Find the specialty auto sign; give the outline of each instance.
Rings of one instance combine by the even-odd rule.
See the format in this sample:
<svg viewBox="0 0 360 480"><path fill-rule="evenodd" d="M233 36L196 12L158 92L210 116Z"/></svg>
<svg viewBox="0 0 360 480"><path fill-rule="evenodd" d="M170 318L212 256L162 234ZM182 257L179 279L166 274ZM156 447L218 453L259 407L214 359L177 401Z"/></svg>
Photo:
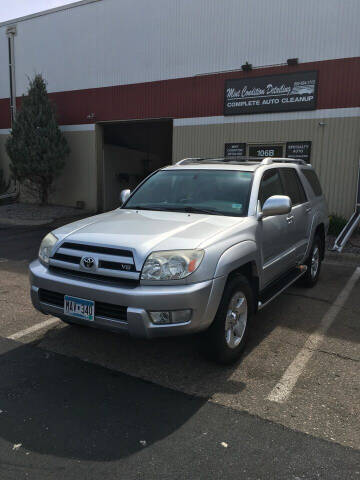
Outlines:
<svg viewBox="0 0 360 480"><path fill-rule="evenodd" d="M225 88L224 115L230 115L274 112L295 111L316 109L317 89L317 71L307 71L288 74L238 79L230 79L226 81Z"/></svg>

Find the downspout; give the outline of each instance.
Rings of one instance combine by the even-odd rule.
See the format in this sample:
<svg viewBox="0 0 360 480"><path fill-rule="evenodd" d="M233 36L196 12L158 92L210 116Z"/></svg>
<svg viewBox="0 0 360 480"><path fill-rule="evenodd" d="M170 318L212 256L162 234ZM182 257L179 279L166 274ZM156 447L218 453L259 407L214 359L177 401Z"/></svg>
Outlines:
<svg viewBox="0 0 360 480"><path fill-rule="evenodd" d="M10 92L10 107L11 127L15 119L16 113L16 90L15 67L14 42L14 38L17 33L16 25L12 25L14 26L9 26L6 30L6 35L8 39L9 65ZM14 191L10 192L0 195L0 200L14 200L18 197L19 193L19 185L17 180L14 187Z"/></svg>

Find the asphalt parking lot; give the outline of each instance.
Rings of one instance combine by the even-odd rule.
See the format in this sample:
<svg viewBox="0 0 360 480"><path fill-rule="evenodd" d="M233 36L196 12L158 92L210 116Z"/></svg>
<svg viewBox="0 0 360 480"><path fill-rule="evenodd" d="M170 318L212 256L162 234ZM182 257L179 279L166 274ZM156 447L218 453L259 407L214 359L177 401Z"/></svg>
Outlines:
<svg viewBox="0 0 360 480"><path fill-rule="evenodd" d="M0 464L3 471L1 478L95 478L101 475L123 475L127 478L268 478L300 479L360 478L360 273L355 262L343 263L332 261L324 263L320 283L312 290L292 287L256 316L251 328L249 343L241 362L231 367L220 367L206 361L198 354L193 337L165 339L148 342L93 329L66 325L57 320L37 330L48 318L32 309L28 293L27 264L35 256L41 238L49 227L4 229L0 228L0 367L2 382L0 394Z"/></svg>

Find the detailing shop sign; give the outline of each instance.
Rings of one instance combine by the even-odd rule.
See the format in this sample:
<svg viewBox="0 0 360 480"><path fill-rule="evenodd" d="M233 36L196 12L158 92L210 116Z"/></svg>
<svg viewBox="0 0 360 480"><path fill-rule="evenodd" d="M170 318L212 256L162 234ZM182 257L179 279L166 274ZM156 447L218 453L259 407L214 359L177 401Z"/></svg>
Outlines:
<svg viewBox="0 0 360 480"><path fill-rule="evenodd" d="M260 77L237 79L230 79L226 81L225 88L224 115L230 115L260 113L309 110L316 108L317 86L317 71L308 71L288 74Z"/></svg>

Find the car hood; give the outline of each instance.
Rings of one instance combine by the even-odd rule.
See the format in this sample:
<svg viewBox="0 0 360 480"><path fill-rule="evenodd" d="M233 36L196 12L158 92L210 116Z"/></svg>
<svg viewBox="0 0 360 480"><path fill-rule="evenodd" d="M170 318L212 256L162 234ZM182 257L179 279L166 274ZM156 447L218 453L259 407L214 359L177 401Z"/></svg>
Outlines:
<svg viewBox="0 0 360 480"><path fill-rule="evenodd" d="M129 248L137 252L138 257L145 257L152 251L161 250L184 249L198 248L206 239L207 243L211 237L242 222L244 218L201 214L192 214L180 212L161 212L153 211L117 209L117 210L78 221L60 228L53 232L60 240L65 239L77 242Z"/></svg>

